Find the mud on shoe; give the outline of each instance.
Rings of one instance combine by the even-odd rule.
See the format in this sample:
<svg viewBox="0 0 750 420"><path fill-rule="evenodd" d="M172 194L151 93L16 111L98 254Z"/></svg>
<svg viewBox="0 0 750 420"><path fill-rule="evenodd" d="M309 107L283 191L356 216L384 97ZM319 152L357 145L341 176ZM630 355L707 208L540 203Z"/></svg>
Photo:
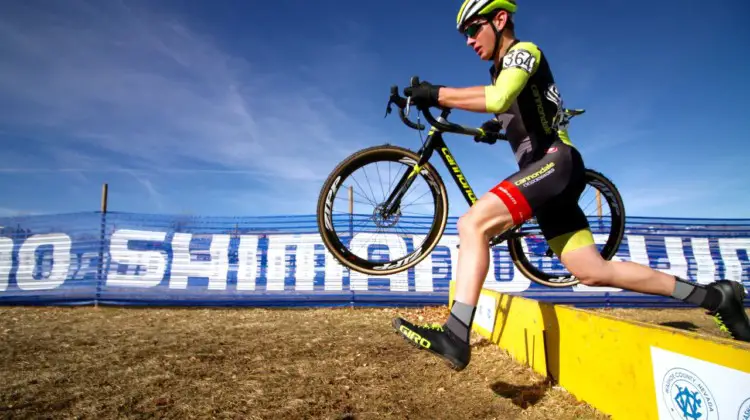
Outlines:
<svg viewBox="0 0 750 420"><path fill-rule="evenodd" d="M734 339L742 341L750 342L750 322L744 307L743 301L747 293L741 283L729 280L720 280L705 286L717 291L721 297L720 303L716 309L708 312L708 314L714 316L715 321L721 330L729 333Z"/></svg>
<svg viewBox="0 0 750 420"><path fill-rule="evenodd" d="M449 367L457 371L461 371L469 364L471 353L470 345L456 337L451 331L436 323L431 324L415 325L399 317L392 319L392 325L396 332L411 344L419 349L426 350L436 355L441 358L447 363Z"/></svg>

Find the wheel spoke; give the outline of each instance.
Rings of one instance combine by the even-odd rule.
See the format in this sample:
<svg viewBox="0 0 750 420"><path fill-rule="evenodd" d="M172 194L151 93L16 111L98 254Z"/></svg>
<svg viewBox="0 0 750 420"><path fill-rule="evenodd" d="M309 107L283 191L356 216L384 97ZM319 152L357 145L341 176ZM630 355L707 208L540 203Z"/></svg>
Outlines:
<svg viewBox="0 0 750 420"><path fill-rule="evenodd" d="M534 226L530 223L525 223L519 230L525 234L521 236L512 235L508 242L509 250L516 266L523 272L525 276L538 283L551 287L567 287L577 284L578 280L570 277L570 274L560 261L558 256L551 252L550 248L541 231L539 226ZM624 208L621 197L615 186L600 174L593 171L587 170L586 174L587 186L601 193L602 201L602 216L597 218L600 232L608 237L605 244L596 244L603 257L608 258L616 252L619 247L624 229L625 219L623 213L616 217L612 207ZM582 210L586 209L596 197L583 206L579 205ZM579 199L582 203L586 201L583 193ZM609 218L608 222L603 221L605 217ZM587 215L587 219L593 219Z"/></svg>
<svg viewBox="0 0 750 420"><path fill-rule="evenodd" d="M338 197L334 202L356 204L358 209L351 208L349 212L335 211L336 219L332 220L334 211L323 206L329 197L322 195L319 201L319 226L324 227L333 225L332 229L320 228L326 247L338 261L356 270L387 275L407 269L417 263L429 253L424 253L401 266L375 271L374 266L386 263L391 263L409 257L408 239L417 234L424 237L424 244L415 244L415 248L432 249L440 238L447 216L447 198L438 174L432 169L418 173L393 213L386 218L380 215L385 203L376 200L378 188L372 182L379 182L383 199L387 198L398 180L414 167L406 162L419 160L413 152L394 146L382 146L356 153L340 166L338 173L329 175L326 186L339 175L342 180L341 185L353 184L352 190L359 199ZM360 170L364 173L365 182L352 175ZM365 166L375 164L375 177ZM422 188L421 183L427 186L426 192L412 191ZM385 247L371 248L373 244L389 244ZM401 175L394 179L389 176L394 172ZM381 164L388 164L387 171L380 168ZM418 211L403 211L412 206ZM396 170L392 170L391 164L400 165ZM428 183L426 176L435 178ZM346 182L347 177L352 177L354 181ZM338 190L342 195L344 187ZM387 172L388 180L383 181ZM326 189L320 194L327 194ZM431 203L424 198L432 199Z"/></svg>

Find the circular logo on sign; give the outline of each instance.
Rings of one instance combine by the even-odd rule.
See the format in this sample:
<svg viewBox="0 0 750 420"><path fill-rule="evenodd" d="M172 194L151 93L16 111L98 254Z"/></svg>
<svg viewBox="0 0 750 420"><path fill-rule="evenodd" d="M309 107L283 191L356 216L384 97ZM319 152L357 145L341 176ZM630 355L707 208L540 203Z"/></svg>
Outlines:
<svg viewBox="0 0 750 420"><path fill-rule="evenodd" d="M741 404L739 409L738 411L737 420L750 420L750 398L748 398Z"/></svg>
<svg viewBox="0 0 750 420"><path fill-rule="evenodd" d="M718 413L714 397L704 382L696 375L688 370L680 368L675 368L668 371L664 377L661 391L666 405L669 410L671 417L676 420L687 420L696 419L705 420L718 419Z"/></svg>

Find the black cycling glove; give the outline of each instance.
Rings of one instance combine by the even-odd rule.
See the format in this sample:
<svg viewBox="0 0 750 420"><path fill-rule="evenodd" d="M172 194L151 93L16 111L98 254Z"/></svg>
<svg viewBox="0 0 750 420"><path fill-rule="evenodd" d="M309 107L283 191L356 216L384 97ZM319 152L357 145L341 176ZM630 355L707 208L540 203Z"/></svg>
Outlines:
<svg viewBox="0 0 750 420"><path fill-rule="evenodd" d="M487 121L482 124L481 127L486 133L498 134L502 128L502 123L497 120L494 118ZM494 137L487 137L478 135L474 137L475 142L484 142L494 144L498 140Z"/></svg>
<svg viewBox="0 0 750 420"><path fill-rule="evenodd" d="M423 80L419 85L412 87L408 87L404 88L404 95L411 98L414 104L420 107L439 107L438 97L440 88L445 87L441 85L433 85Z"/></svg>

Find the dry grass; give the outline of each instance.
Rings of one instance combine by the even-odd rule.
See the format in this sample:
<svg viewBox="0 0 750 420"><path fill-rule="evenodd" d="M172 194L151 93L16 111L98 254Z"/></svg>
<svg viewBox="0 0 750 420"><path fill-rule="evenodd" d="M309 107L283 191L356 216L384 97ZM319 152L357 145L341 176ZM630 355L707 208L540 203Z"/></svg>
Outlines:
<svg viewBox="0 0 750 420"><path fill-rule="evenodd" d="M620 318L648 323L701 334L711 337L715 337L727 339L732 339L729 334L719 329L711 316L707 315L705 310L698 308L667 308L663 309L653 308L634 309L626 308L608 308L604 309L592 309L592 311L599 312ZM745 310L750 317L750 307Z"/></svg>
<svg viewBox="0 0 750 420"><path fill-rule="evenodd" d="M391 330L390 319L400 313L413 320L442 321L447 314L446 307L402 310L390 309L318 309L314 310L106 308L0 307L0 415L5 418L196 418L289 419L296 418L355 419L396 418L596 419L608 418L560 389L544 383L543 378L509 358L500 349L481 340L474 343L472 364L463 372L455 373L436 358L412 348Z"/></svg>
<svg viewBox="0 0 750 420"><path fill-rule="evenodd" d="M244 419L275 418L371 419L378 418L598 419L607 417L558 388L551 386L531 370L519 365L499 349L474 335L472 365L460 374L452 371L436 358L414 349L391 331L390 319L397 315L424 322L445 320L446 307L415 309L238 309L42 307L0 307L0 415L4 418L240 418ZM727 338L700 309L597 309L612 315Z"/></svg>

